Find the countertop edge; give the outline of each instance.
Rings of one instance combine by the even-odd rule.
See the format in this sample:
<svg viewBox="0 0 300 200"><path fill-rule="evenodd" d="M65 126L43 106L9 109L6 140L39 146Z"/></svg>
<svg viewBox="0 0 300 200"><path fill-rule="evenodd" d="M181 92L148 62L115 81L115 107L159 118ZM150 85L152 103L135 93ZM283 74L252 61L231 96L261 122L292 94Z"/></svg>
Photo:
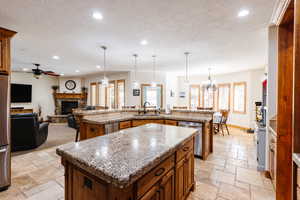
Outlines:
<svg viewBox="0 0 300 200"><path fill-rule="evenodd" d="M293 153L292 156L293 161L295 162L298 167L300 167L300 153Z"/></svg>

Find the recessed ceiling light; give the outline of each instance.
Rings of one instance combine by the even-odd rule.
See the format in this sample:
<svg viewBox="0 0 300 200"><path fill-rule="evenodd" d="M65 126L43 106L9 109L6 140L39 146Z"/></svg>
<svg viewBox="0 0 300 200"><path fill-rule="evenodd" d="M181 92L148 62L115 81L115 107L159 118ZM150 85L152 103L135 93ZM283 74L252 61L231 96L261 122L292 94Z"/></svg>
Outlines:
<svg viewBox="0 0 300 200"><path fill-rule="evenodd" d="M242 10L238 13L238 17L243 17L248 16L250 12L249 11L249 10L244 9Z"/></svg>
<svg viewBox="0 0 300 200"><path fill-rule="evenodd" d="M98 20L102 20L103 19L103 15L99 12L93 12L92 16L93 16L94 19Z"/></svg>
<svg viewBox="0 0 300 200"><path fill-rule="evenodd" d="M21 70L25 71L29 71L29 69L28 68L24 68Z"/></svg>
<svg viewBox="0 0 300 200"><path fill-rule="evenodd" d="M147 45L148 43L148 41L147 40L143 40L139 43L142 45Z"/></svg>
<svg viewBox="0 0 300 200"><path fill-rule="evenodd" d="M96 66L97 69L101 69L101 66L99 65Z"/></svg>
<svg viewBox="0 0 300 200"><path fill-rule="evenodd" d="M77 73L81 72L79 70L75 70L76 74Z"/></svg>
<svg viewBox="0 0 300 200"><path fill-rule="evenodd" d="M59 60L60 58L60 57L56 55L55 54L52 58L56 60Z"/></svg>

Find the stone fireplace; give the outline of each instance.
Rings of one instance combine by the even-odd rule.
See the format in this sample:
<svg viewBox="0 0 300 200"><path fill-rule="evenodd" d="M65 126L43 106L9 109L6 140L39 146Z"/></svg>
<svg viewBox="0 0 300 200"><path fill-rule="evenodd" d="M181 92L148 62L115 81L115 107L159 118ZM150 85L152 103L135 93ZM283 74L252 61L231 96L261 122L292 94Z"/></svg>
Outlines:
<svg viewBox="0 0 300 200"><path fill-rule="evenodd" d="M67 115L71 113L72 113L72 109L77 108L81 108L86 106L87 100L87 94L85 93L57 93L55 89L53 95L53 96L55 104L55 115L49 116L48 115L48 120L52 122L59 123L66 122L67 120Z"/></svg>

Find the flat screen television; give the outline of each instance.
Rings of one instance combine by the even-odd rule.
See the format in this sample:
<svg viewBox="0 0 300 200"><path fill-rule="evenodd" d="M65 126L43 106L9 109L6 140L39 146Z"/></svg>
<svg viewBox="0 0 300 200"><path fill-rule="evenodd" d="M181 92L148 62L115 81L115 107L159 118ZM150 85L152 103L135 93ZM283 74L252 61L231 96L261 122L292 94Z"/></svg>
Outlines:
<svg viewBox="0 0 300 200"><path fill-rule="evenodd" d="M11 102L14 103L30 103L32 100L32 85L18 84L11 84Z"/></svg>

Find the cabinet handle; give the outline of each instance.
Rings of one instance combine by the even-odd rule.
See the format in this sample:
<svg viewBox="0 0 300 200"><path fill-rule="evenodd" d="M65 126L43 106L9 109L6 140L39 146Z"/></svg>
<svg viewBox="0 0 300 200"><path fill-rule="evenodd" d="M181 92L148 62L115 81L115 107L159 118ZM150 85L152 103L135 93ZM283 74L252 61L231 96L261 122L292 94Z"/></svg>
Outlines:
<svg viewBox="0 0 300 200"><path fill-rule="evenodd" d="M93 186L93 184L92 180L88 179L90 178L84 177L84 187L86 187L92 190Z"/></svg>
<svg viewBox="0 0 300 200"><path fill-rule="evenodd" d="M183 148L183 151L188 151L189 149L189 147L187 146Z"/></svg>
<svg viewBox="0 0 300 200"><path fill-rule="evenodd" d="M158 170L157 171L155 174L155 176L159 176L163 174L165 170L165 168L161 168Z"/></svg>

